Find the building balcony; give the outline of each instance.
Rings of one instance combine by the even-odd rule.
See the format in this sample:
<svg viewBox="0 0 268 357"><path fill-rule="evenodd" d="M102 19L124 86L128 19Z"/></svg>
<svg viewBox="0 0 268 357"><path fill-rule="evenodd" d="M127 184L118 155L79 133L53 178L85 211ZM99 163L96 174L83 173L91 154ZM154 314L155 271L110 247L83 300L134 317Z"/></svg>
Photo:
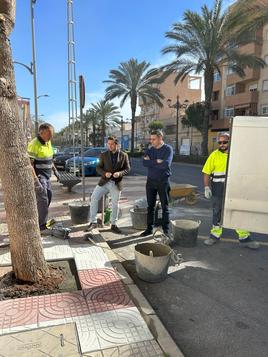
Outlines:
<svg viewBox="0 0 268 357"><path fill-rule="evenodd" d="M216 131L221 130L221 131L229 129L230 123L230 119L224 118L226 119L212 120L210 123L211 127L210 128L212 131Z"/></svg>
<svg viewBox="0 0 268 357"><path fill-rule="evenodd" d="M237 107L243 105L243 106L252 103L257 103L258 101L258 91L251 91L253 92L248 91L248 92L239 93L235 95L231 96L225 96L225 106L230 107Z"/></svg>
<svg viewBox="0 0 268 357"><path fill-rule="evenodd" d="M220 80L216 81L214 81L213 86L213 91L220 91L222 86L222 81Z"/></svg>
<svg viewBox="0 0 268 357"><path fill-rule="evenodd" d="M251 43L250 43L240 47L239 50L240 53L245 54L255 54L257 56L261 56L262 48L263 47L259 44L253 42Z"/></svg>
<svg viewBox="0 0 268 357"><path fill-rule="evenodd" d="M260 78L260 69L256 69L246 68L245 71L245 76L243 77L237 76L239 75L232 73L234 74L227 75L226 82L226 86L231 85L240 82L248 81L257 80Z"/></svg>
<svg viewBox="0 0 268 357"><path fill-rule="evenodd" d="M212 110L219 110L220 108L220 100L215 100L211 102Z"/></svg>

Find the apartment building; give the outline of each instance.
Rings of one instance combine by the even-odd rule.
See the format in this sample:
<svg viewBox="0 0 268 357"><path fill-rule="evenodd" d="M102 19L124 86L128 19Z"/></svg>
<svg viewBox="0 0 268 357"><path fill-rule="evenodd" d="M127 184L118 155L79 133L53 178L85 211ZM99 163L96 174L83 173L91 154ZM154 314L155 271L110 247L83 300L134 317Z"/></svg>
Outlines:
<svg viewBox="0 0 268 357"><path fill-rule="evenodd" d="M261 115L268 115L268 66L262 69L255 69L245 68L245 77L242 78L235 74L230 66L223 66L221 69L221 75L214 73L214 81L212 103L211 128L209 134L209 151L213 150L217 147L216 138L219 131L228 131L230 126L230 120L233 116L248 115L254 116ZM258 43L251 43L240 47L241 53L253 54L264 59L268 65L268 25L266 25L256 33L257 37L263 39Z"/></svg>
<svg viewBox="0 0 268 357"><path fill-rule="evenodd" d="M176 86L174 83L175 74L171 74L165 81L158 86L164 97L162 101L164 107L160 107L155 103L149 101L144 104L140 98L139 103L141 110L139 117L137 119L137 141L139 144L148 142L149 138L149 124L153 121L157 120L163 122L165 137L165 141L170 144L175 148L176 128L176 123L177 111L176 106L177 98L178 96L180 107L179 112L178 141L180 146L188 142L192 152L196 153L200 152L201 144L201 134L194 128L187 128L182 125L181 120L185 110L183 106L184 103L188 105L201 101L201 77L197 76L187 76L183 82L179 81Z"/></svg>

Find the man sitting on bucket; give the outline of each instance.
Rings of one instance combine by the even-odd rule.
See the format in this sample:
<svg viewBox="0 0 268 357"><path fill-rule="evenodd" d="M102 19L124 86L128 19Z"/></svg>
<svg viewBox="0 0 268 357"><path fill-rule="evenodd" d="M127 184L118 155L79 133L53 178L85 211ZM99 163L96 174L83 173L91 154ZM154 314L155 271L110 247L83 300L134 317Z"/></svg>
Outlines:
<svg viewBox="0 0 268 357"><path fill-rule="evenodd" d="M108 150L100 154L99 162L96 169L97 173L101 175L99 182L92 193L90 207L90 223L86 230L88 232L97 227L97 223L98 201L106 194L110 192L112 204L111 231L115 233L122 234L121 230L117 227L116 223L118 218L119 201L122 189L122 178L129 173L130 169L128 155L119 149L118 140L113 136L109 136L107 145Z"/></svg>

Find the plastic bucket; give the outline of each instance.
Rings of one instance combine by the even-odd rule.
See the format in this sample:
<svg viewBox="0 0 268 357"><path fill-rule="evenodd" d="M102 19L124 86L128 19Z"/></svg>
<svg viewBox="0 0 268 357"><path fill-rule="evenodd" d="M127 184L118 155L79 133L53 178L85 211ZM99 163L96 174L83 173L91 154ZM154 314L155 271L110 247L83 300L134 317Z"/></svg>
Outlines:
<svg viewBox="0 0 268 357"><path fill-rule="evenodd" d="M69 209L70 211L72 224L76 225L80 224L84 224L89 222L89 217L90 207L89 203L83 202L74 202L69 204Z"/></svg>
<svg viewBox="0 0 268 357"><path fill-rule="evenodd" d="M192 247L196 245L197 238L198 234L198 229L201 223L200 221L184 220L173 220L175 221L171 221L173 237L174 241L180 246L185 247Z"/></svg>
<svg viewBox="0 0 268 357"><path fill-rule="evenodd" d="M171 257L173 250L169 246L159 243L143 243L135 245L135 253L136 271L139 278L147 282L160 282L166 278L169 265Z"/></svg>
<svg viewBox="0 0 268 357"><path fill-rule="evenodd" d="M147 228L147 208L140 208L138 209L130 209L130 212L132 223L133 228L138 230L142 230Z"/></svg>

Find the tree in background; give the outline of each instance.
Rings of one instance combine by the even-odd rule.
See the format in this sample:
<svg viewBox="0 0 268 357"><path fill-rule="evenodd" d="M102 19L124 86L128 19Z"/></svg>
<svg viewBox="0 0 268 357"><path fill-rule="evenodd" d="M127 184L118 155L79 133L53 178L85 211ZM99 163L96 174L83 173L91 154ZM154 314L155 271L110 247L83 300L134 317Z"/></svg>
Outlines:
<svg viewBox="0 0 268 357"><path fill-rule="evenodd" d="M151 131L159 129L162 130L163 128L164 127L162 122L160 121L155 120L153 121L149 124L149 130Z"/></svg>
<svg viewBox="0 0 268 357"><path fill-rule="evenodd" d="M85 122L86 140L86 146L89 146L89 138L91 138L92 143L95 148L96 144L96 128L99 123L99 118L100 118L97 112L94 108L90 108L86 111L85 118ZM89 132L91 126L92 130L92 135L89 136Z"/></svg>
<svg viewBox="0 0 268 357"><path fill-rule="evenodd" d="M102 129L102 146L104 146L105 145L106 127L114 127L118 126L119 128L121 121L121 116L117 106L107 100L101 100L95 104L92 104L92 107L100 121Z"/></svg>
<svg viewBox="0 0 268 357"><path fill-rule="evenodd" d="M175 55L175 59L171 63L164 67L166 76L172 72L176 72L175 83L182 80L189 74L193 72L197 74L203 73L205 86L205 110L202 128L202 155L208 155L208 133L214 77L215 72L221 74L220 69L222 65L227 65L237 74L242 77L245 76L245 67L254 68L264 66L264 61L254 55L250 54L241 53L239 47L253 42L258 42L259 39L255 37L256 29L262 25L268 19L268 11L267 2L263 0L254 1L250 0L240 0L226 10L223 10L223 0L215 0L213 8L210 10L205 4L201 9L201 14L189 10L185 11L182 22L173 23L172 30L166 33L167 38L175 42L162 50L163 54L171 53Z"/></svg>
<svg viewBox="0 0 268 357"><path fill-rule="evenodd" d="M38 215L31 164L26 149L26 141L21 121L19 115L14 74L13 60L10 45L9 36L13 29L15 20L16 4L16 0L1 0L0 5L0 115L0 175L2 186L4 193L4 199L10 242L10 250L13 270L17 278L23 281L37 282L43 279L49 278L49 270L44 257L43 253L38 221Z"/></svg>
<svg viewBox="0 0 268 357"><path fill-rule="evenodd" d="M131 111L131 153L134 153L134 142L135 120L138 96L146 106L147 102L157 103L160 107L164 106L160 100L164 98L157 85L160 81L157 69L149 69L150 65L146 60L139 63L137 59L133 58L126 62L121 62L118 68L110 71L109 80L103 81L108 85L106 89L106 98L109 100L116 98L116 97L121 98L120 107L124 105L127 99L130 99Z"/></svg>
<svg viewBox="0 0 268 357"><path fill-rule="evenodd" d="M198 102L190 105L189 105L185 111L185 115L182 119L182 124L188 127L193 127L197 129L198 131L202 133L204 119L205 117L205 103L203 102Z"/></svg>

